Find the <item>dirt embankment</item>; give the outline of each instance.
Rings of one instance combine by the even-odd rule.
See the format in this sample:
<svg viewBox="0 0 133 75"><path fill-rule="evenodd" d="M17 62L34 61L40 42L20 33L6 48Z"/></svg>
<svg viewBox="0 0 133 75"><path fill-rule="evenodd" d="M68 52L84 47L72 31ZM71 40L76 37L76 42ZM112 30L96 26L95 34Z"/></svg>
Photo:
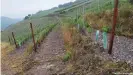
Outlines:
<svg viewBox="0 0 133 75"><path fill-rule="evenodd" d="M67 38L63 38L67 41L65 41L65 46L66 50L69 50L71 58L66 62L63 63L65 63L63 67L59 68L58 69L64 69L60 71L59 72L56 67L53 71L55 75L61 74L66 75L112 75L112 74L120 72L121 73L129 73L133 71L133 68L127 63L123 61L116 61L111 58L107 58L103 56L102 55L103 51L97 43L91 40L91 38L83 35L79 34L78 30L75 29L77 28L71 27L67 27L69 28L64 31L67 31L67 34L62 34L65 35L70 34L66 37L69 37L69 39ZM103 55L107 55L105 56L112 57L110 56L106 53Z"/></svg>

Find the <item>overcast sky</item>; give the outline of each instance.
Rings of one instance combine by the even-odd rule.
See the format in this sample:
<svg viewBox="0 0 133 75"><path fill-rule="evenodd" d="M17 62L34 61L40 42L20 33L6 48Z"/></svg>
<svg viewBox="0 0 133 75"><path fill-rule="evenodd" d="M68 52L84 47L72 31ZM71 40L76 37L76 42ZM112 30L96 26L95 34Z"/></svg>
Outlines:
<svg viewBox="0 0 133 75"><path fill-rule="evenodd" d="M22 18L28 14L33 14L40 10L43 10L50 9L50 8L58 6L59 4L63 4L71 1L75 1L73 0L1 0L1 9L2 7L1 11L1 15L4 16L12 18Z"/></svg>

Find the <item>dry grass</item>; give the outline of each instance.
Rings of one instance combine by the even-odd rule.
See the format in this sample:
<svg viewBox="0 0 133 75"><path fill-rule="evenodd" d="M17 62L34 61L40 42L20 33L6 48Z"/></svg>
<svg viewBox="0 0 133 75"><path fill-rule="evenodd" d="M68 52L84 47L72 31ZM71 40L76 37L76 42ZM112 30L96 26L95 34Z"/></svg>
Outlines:
<svg viewBox="0 0 133 75"><path fill-rule="evenodd" d="M74 59L75 52L74 51L73 47L75 43L75 39L74 38L76 35L74 34L78 33L77 29L72 25L70 25L66 23L66 25L65 23L62 27L62 33L65 45L66 53L67 55L69 53L72 59ZM79 37L79 38L80 38L81 37ZM78 36L77 36L77 37L78 37Z"/></svg>
<svg viewBox="0 0 133 75"><path fill-rule="evenodd" d="M65 24L60 28L62 29L62 33L65 45L66 53L63 57L63 61L68 61L69 60L72 53L72 42L73 44L72 35L72 30L68 28L70 27L66 24Z"/></svg>
<svg viewBox="0 0 133 75"><path fill-rule="evenodd" d="M107 26L112 24L112 16L113 18L112 11L111 10L107 10L101 13L90 13L86 14L86 17L85 15L86 20L90 26L91 25L93 28L100 29L104 26Z"/></svg>
<svg viewBox="0 0 133 75"><path fill-rule="evenodd" d="M8 44L10 43L2 42L1 45L1 58L3 59L4 58L11 52L15 49L15 46L13 45Z"/></svg>
<svg viewBox="0 0 133 75"><path fill-rule="evenodd" d="M87 37L82 35L77 32L75 28L72 27L74 26L67 26L69 27L64 27L63 32L64 39L66 43L67 44L71 44L68 46L69 45L65 45L68 47L64 47L67 49L65 50L71 50L71 54L72 58L67 63L65 70L62 71L65 71L61 73L68 75L69 75L73 74L71 75L89 75L87 74L92 75L111 75L115 72L132 72L133 69L130 66L130 65L125 62L117 62L110 60L104 60L99 57L95 51L97 51L97 49L99 49L97 44L96 44L92 41L90 37ZM67 36L66 34L67 31ZM69 32L69 37L68 35ZM64 30L65 28L65 32ZM72 32L71 30L72 28ZM68 37L70 38L67 38Z"/></svg>
<svg viewBox="0 0 133 75"><path fill-rule="evenodd" d="M67 25L63 25L65 26L62 26L63 36L65 44L72 45L72 30L70 29L69 28Z"/></svg>
<svg viewBox="0 0 133 75"><path fill-rule="evenodd" d="M26 48L24 54L24 56L29 56L33 51L34 46L31 42Z"/></svg>
<svg viewBox="0 0 133 75"><path fill-rule="evenodd" d="M117 23L116 28L116 34L120 35L129 36L133 36L133 5L127 4L125 4L119 8L119 14ZM113 16L113 11L111 10L107 10L99 13L87 13L85 17L87 22L88 22L89 26L90 24L92 28L93 26L93 28L102 30L103 25L104 26L107 26L111 29L112 24L113 20L112 22Z"/></svg>
<svg viewBox="0 0 133 75"><path fill-rule="evenodd" d="M23 58L24 57L20 56L15 57L17 56L11 56L8 54L15 50L15 46L12 46L8 43L6 43L2 42L1 49L2 47L1 53L2 51L1 55L2 57L1 61L2 59L2 65L4 69L4 65L7 65L6 69L7 68L12 69L10 71L14 73L14 75L17 71L18 72L22 70L21 66L22 68L21 62L22 64Z"/></svg>
<svg viewBox="0 0 133 75"><path fill-rule="evenodd" d="M15 46L12 46L8 43L3 42L1 43L1 47L2 51L1 49L1 55L2 59L0 60L2 60L1 64L2 62L2 67L3 71L2 72L4 71L4 67L6 70L8 67L8 70L6 71L8 75L10 72L12 74L23 75L24 71L28 70L29 69L38 62L33 61L31 57L30 59L31 56L29 56L32 52L33 44L30 44L27 48L24 53L18 54L20 53L14 54L14 52L13 51L15 50ZM13 54L11 53L12 51L13 53Z"/></svg>
<svg viewBox="0 0 133 75"><path fill-rule="evenodd" d="M77 46L76 44L74 48L75 52L74 50L75 53L74 58L76 58L69 63L71 63L71 67L69 67L68 73L70 74L72 73L76 75L85 75L89 74L94 75L109 75L114 73L112 72L132 72L133 69L130 66L130 65L125 62L116 62L109 60L104 60L99 57L95 52L95 48L96 50L98 46L91 43L93 42L92 41L87 39L91 39L86 37L81 37L81 42L79 43L77 42ZM77 41L79 40L75 40Z"/></svg>

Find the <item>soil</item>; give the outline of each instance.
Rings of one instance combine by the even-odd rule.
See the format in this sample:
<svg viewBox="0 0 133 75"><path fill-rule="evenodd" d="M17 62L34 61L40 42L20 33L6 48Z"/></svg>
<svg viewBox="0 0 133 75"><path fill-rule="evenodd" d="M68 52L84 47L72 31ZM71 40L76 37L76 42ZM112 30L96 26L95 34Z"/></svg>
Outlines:
<svg viewBox="0 0 133 75"><path fill-rule="evenodd" d="M27 44L25 44L22 46L13 51L12 51L5 57L1 59L1 70L3 75L4 74L4 75L13 75L17 73L13 68L16 68L17 67L17 65L15 65L14 63L18 63L18 62L21 62L24 61L22 59L24 59L23 53L24 53L24 50L27 47ZM21 61L22 60L22 61Z"/></svg>
<svg viewBox="0 0 133 75"><path fill-rule="evenodd" d="M133 64L133 39L132 38L128 38L123 36L119 36L115 35L113 46L112 53L111 55L108 55L108 49L105 50L103 47L102 38L102 32L100 32L99 39L97 42L95 39L95 33L94 31L91 35L91 38L98 43L101 48L101 51L104 52L100 55L107 58L108 60L110 58L117 61L126 61L126 62L131 64L132 66ZM108 43L108 47L109 49L109 44L110 36L112 35L108 34L107 33Z"/></svg>
<svg viewBox="0 0 133 75"><path fill-rule="evenodd" d="M54 30L51 31L42 43L40 47L37 49L37 53L33 52L28 58L24 58L23 55L24 51L27 46L25 43L22 47L21 47L15 50L8 54L6 60L3 60L2 58L2 74L7 75L22 75L20 74L29 75L49 75L51 74L50 70L54 69L55 64L56 65L60 65L58 67L62 66L61 67L65 64L63 62L59 61L61 57L62 56L63 56L65 51L64 47L64 43L61 33L60 27L57 26ZM12 65L12 63L25 63L21 65L23 66L21 67L20 65L20 69L19 69L16 68L17 67L16 65ZM23 69L24 73L21 72L22 69ZM16 70L12 69L15 68L17 69L17 72ZM19 73L18 70L19 70L21 71ZM63 65L61 65L62 63Z"/></svg>
<svg viewBox="0 0 133 75"><path fill-rule="evenodd" d="M64 46L64 44L62 36L60 31L61 31L59 27L58 27L51 32L49 34L46 38L44 42L42 43L40 49L39 47L38 52L34 57L34 61L40 62L39 63L39 65L36 65L30 69L30 70L25 73L25 75L49 75L54 73L51 73L52 69L55 69L55 66L57 67L61 67L64 66L64 63L60 61L59 61L61 56L63 56L65 51ZM56 66L57 64L58 66ZM56 69L58 70L57 68Z"/></svg>

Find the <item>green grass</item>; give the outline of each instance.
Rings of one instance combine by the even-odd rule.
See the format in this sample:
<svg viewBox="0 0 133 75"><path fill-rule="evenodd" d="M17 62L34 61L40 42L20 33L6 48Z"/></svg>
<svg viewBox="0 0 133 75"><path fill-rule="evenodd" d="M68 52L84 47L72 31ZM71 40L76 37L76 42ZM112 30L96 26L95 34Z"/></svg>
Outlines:
<svg viewBox="0 0 133 75"><path fill-rule="evenodd" d="M67 51L63 58L64 63L65 62L68 61L71 57L71 52Z"/></svg>
<svg viewBox="0 0 133 75"><path fill-rule="evenodd" d="M46 29L44 29L39 33L35 36L35 41L40 44L47 35L56 25L57 24L52 24L48 25L44 28Z"/></svg>
<svg viewBox="0 0 133 75"><path fill-rule="evenodd" d="M78 25L79 23L80 27L86 26L90 33L90 29L85 25L90 25L91 23L92 22L88 21L93 19L94 24L104 26L100 28L102 29L101 30L108 32L111 28L112 23L112 19L113 15L111 15L113 12L114 4L114 0L99 0L99 8L98 5L98 0L90 0L90 3L84 3L85 1L76 5L74 5L68 8L63 10L63 11L67 11L62 15L65 15L72 18L76 20L74 24ZM127 36L133 36L132 30L133 30L131 23L132 25L132 18L129 18L132 16L133 10L132 12L133 6L133 5L129 4L128 0L119 0L119 7L118 5L119 11L118 20L116 30L116 34L120 33L118 34L122 35ZM89 20L86 20L86 14L90 13L93 13L89 15L93 15L89 18ZM97 17L101 17L101 19L97 19ZM84 13L83 10L83 6L84 8ZM85 23L87 22L88 24ZM99 29L98 27L97 29ZM94 15L96 16L93 16ZM78 17L79 16L81 17Z"/></svg>
<svg viewBox="0 0 133 75"><path fill-rule="evenodd" d="M63 14L66 15L76 18L77 15L79 15L83 16L84 15L83 11L83 7L84 7L84 11L85 13L92 12L98 13L103 11L112 9L114 6L114 0L99 0L99 8L98 5L98 0L87 0L89 1L83 0L84 1L80 3L76 5L76 4L66 9L60 11L65 11L67 12ZM123 3L127 3L127 1L125 0L118 0L120 1L119 4L119 8L122 4L123 6Z"/></svg>

